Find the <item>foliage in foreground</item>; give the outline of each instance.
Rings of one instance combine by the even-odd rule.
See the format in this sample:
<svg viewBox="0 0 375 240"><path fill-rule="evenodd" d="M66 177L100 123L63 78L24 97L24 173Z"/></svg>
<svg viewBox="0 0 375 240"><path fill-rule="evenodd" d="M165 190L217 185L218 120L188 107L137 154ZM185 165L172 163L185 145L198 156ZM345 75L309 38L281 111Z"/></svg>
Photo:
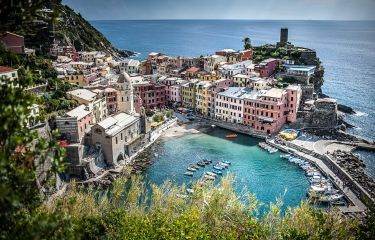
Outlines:
<svg viewBox="0 0 375 240"><path fill-rule="evenodd" d="M98 192L91 188L88 190L75 187L62 198L51 200L48 205L40 207L34 216L30 216L25 227L31 231L35 227L34 222L43 219L47 222L51 219L60 219L58 225L43 225L43 230L38 237L58 238L113 239L354 239L358 226L355 221L343 218L339 213L335 211L328 213L309 206L306 202L295 208L291 208L282 213L280 200L277 204L270 205L270 210L261 217L257 214L259 205L252 195L245 193L239 195L234 192L232 185L233 181L231 177L223 178L220 184L216 186L205 187L195 186L195 192L192 196L178 195L184 192L184 187L179 188L167 180L162 186L151 185L151 195L141 177L133 177L129 180L122 178L115 181L110 191Z"/></svg>

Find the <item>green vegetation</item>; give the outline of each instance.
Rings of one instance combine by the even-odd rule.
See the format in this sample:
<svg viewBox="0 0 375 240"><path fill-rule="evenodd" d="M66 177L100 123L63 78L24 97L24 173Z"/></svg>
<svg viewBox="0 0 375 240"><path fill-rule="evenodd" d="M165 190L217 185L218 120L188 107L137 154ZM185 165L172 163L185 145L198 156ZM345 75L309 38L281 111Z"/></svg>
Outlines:
<svg viewBox="0 0 375 240"><path fill-rule="evenodd" d="M30 112L29 107L35 100L35 96L25 90L32 82L31 77L20 75L18 80L14 80L13 84L7 82L0 86L0 92L2 99L0 102L0 200L0 239L30 239L29 234L32 234L22 227L27 223L32 216L37 216L38 209L43 203L43 198L38 191L52 179L55 173L64 170L63 160L64 154L64 150L59 148L57 143L41 137L34 131L30 130L25 126ZM43 164L47 159L51 166L47 172L45 177L40 176L36 168ZM36 232L41 226L39 221L34 227Z"/></svg>
<svg viewBox="0 0 375 240"><path fill-rule="evenodd" d="M247 50L252 48L251 41L252 40L248 37L245 37L242 41L244 45L244 49Z"/></svg>
<svg viewBox="0 0 375 240"><path fill-rule="evenodd" d="M24 229L30 229L35 230L35 220L54 221L60 217L59 225L53 226L46 224L42 225L40 230L45 238L108 239L354 239L358 229L357 221L342 218L338 212L334 211L327 213L309 206L307 203L302 203L299 207L287 210L285 214L281 210L281 201L269 206L269 211L262 216L258 215L259 205L254 196L244 193L239 196L233 191L233 177L223 178L219 185L203 187L195 186L193 196L179 195L184 192L184 187L179 188L168 181L160 186L152 185L151 195L146 189L143 178L133 176L131 179L120 178L115 181L110 191L98 192L91 188L87 189L76 187L63 197L53 199L48 206L43 205L38 210L37 215L30 218L31 221L26 223ZM126 192L124 186L128 186Z"/></svg>
<svg viewBox="0 0 375 240"><path fill-rule="evenodd" d="M161 113L157 113L152 117L154 118L152 118L154 122L160 122L164 121L164 115Z"/></svg>
<svg viewBox="0 0 375 240"><path fill-rule="evenodd" d="M9 31L17 33L25 37L25 43L27 47L34 48L38 54L47 55L51 46L54 41L63 45L74 45L77 50L100 50L114 54L118 52L107 39L79 14L76 14L70 7L61 4L61 0L20 0L16 1L10 0L3 0L0 6L0 31ZM45 12L39 11L44 8L51 9L51 12Z"/></svg>

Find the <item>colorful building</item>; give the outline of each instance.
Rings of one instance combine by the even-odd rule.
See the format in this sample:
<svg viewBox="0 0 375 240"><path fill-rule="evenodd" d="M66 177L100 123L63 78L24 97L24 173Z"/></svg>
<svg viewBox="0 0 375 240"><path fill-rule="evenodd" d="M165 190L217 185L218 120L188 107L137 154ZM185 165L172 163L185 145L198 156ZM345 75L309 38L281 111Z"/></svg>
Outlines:
<svg viewBox="0 0 375 240"><path fill-rule="evenodd" d="M277 68L279 64L279 60L272 58L268 58L270 59L263 60L262 62L255 66L255 71L259 73L260 77L264 77L266 78L271 76L276 73Z"/></svg>
<svg viewBox="0 0 375 240"><path fill-rule="evenodd" d="M166 86L162 84L147 81L143 82L137 83L133 85L134 93L134 94L139 96L142 100L143 106L146 109L162 108L165 106L166 102L165 96Z"/></svg>
<svg viewBox="0 0 375 240"><path fill-rule="evenodd" d="M181 86L182 104L183 106L188 108L195 109L195 104L196 96L195 98L196 92L196 84L200 81L197 79L192 79L194 80L189 80L191 81L182 85Z"/></svg>

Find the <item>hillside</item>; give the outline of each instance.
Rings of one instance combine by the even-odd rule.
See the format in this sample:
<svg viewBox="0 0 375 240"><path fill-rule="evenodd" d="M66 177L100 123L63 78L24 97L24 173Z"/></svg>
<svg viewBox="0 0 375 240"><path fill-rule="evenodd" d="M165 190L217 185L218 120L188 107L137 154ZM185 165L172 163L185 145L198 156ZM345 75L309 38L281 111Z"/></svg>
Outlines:
<svg viewBox="0 0 375 240"><path fill-rule="evenodd" d="M47 54L52 43L58 43L62 45L74 45L77 51L86 50L98 50L107 52L119 56L127 56L133 54L128 51L123 51L116 48L98 31L87 21L79 14L75 13L70 7L61 4L61 0L49 0L45 1L35 0L30 1L22 0L14 4L10 1L4 1L10 3L1 4L0 15L0 31L10 31L24 36L26 47L33 48L40 54Z"/></svg>

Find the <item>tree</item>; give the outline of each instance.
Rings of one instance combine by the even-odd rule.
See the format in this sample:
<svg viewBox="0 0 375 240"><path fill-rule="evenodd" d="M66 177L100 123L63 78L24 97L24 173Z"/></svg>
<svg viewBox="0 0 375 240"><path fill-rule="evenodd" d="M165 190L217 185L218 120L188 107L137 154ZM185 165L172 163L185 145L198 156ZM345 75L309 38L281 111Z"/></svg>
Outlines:
<svg viewBox="0 0 375 240"><path fill-rule="evenodd" d="M48 158L51 164L48 176L52 176L56 172L64 170L64 150L59 147L57 142L43 138L38 136L37 132L31 130L26 127L28 118L30 111L29 107L35 102L35 96L25 90L31 82L30 78L26 75L20 74L19 79L11 81L6 81L0 87L0 92L2 99L0 102L0 201L0 238L4 239L19 238L31 238L28 234L24 235L23 228L24 221L36 211L36 208L42 204L42 197L39 193L40 182L36 173L37 163L43 163Z"/></svg>
<svg viewBox="0 0 375 240"><path fill-rule="evenodd" d="M244 44L244 49L247 50L252 48L251 41L252 40L248 37L245 37L242 41Z"/></svg>

